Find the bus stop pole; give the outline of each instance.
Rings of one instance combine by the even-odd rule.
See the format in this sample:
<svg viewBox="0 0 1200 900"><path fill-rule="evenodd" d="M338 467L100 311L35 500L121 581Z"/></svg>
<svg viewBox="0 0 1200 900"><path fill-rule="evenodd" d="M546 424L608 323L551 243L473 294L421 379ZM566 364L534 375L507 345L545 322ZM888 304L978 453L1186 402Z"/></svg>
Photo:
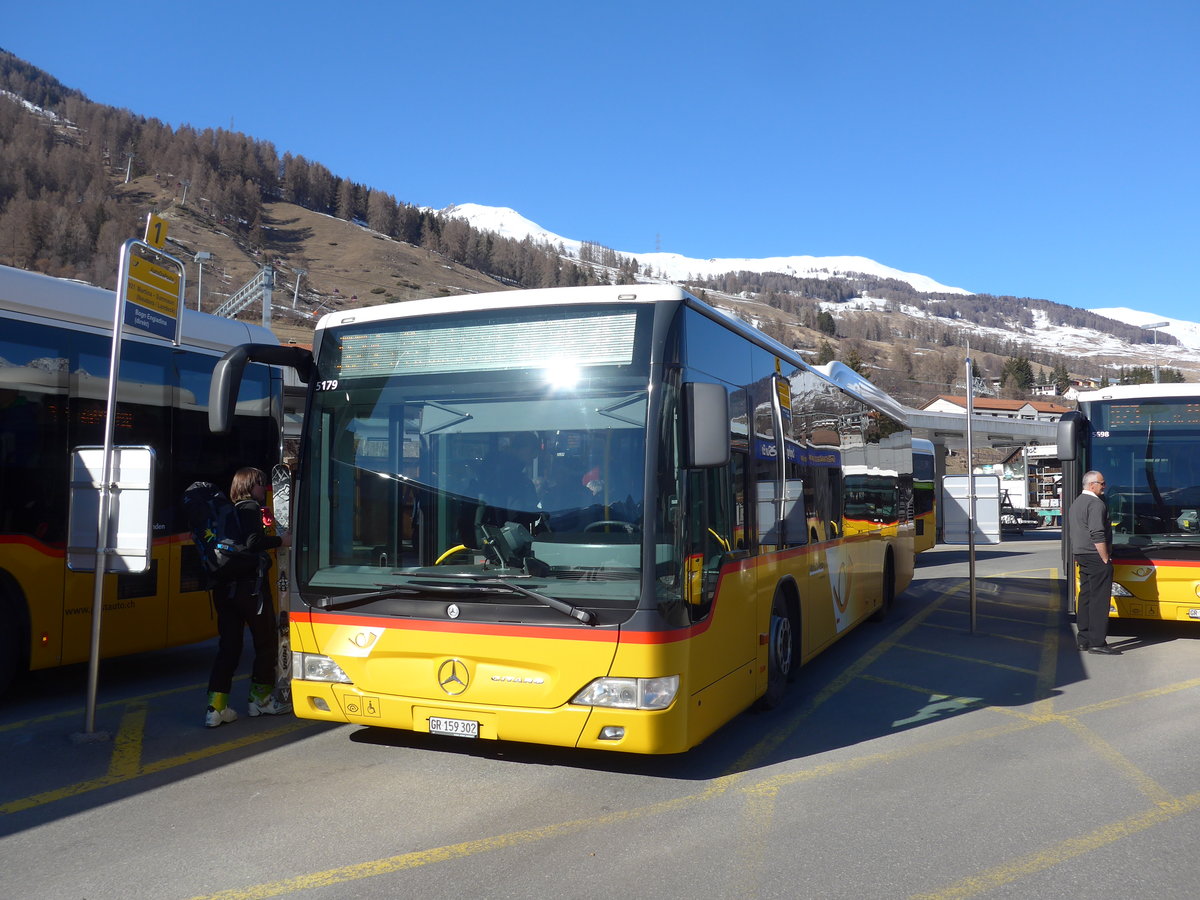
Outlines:
<svg viewBox="0 0 1200 900"><path fill-rule="evenodd" d="M972 434L973 412L973 389L972 362L968 343L965 363L966 379L966 426L965 430L966 448L968 504L967 517L970 632L975 634L977 626L977 604L975 562L975 530L976 502L973 466L973 439Z"/></svg>
<svg viewBox="0 0 1200 900"><path fill-rule="evenodd" d="M109 524L114 477L113 468L116 401L123 330L126 276L131 254L131 242L126 242L121 254L115 301L104 431L102 476L99 493L99 505L88 679L84 735L95 735L95 719L97 695L104 579L109 545Z"/></svg>

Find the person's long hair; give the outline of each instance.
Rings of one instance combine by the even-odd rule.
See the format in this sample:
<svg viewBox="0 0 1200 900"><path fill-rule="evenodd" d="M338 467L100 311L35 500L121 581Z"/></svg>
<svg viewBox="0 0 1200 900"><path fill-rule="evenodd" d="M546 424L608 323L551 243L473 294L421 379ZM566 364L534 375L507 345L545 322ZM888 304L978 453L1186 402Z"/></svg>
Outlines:
<svg viewBox="0 0 1200 900"><path fill-rule="evenodd" d="M253 499L252 492L253 488L257 486L267 487L268 483L266 474L262 470L252 467L243 467L236 472L231 483L230 498L235 504L243 499Z"/></svg>

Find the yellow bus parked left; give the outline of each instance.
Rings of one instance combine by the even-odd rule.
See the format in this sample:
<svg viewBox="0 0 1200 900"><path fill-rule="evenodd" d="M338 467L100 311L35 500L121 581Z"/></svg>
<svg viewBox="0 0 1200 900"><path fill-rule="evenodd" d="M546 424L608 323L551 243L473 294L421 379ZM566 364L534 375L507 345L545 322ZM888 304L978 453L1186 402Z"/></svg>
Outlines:
<svg viewBox="0 0 1200 900"><path fill-rule="evenodd" d="M66 555L71 455L75 447L103 445L115 294L84 284L0 266L0 618L0 693L22 672L84 661L89 657L94 584L93 573L69 571ZM114 434L117 445L146 445L155 449L152 565L146 573L106 575L103 596L102 657L109 657L195 642L216 634L207 593L200 589L198 563L179 504L185 487L197 479L226 484L241 464L271 465L280 459L283 384L279 370L256 364L246 372L236 410L237 426L232 435L213 437L205 421L209 382L215 364L232 345L278 343L268 329L185 310L182 345L131 331L124 335Z"/></svg>

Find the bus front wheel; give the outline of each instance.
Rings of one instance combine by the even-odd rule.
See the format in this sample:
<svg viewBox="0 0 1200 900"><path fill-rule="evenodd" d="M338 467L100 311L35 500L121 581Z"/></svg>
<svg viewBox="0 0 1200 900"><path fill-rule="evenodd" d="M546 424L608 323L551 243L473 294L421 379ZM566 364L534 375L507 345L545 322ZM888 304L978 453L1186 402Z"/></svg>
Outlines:
<svg viewBox="0 0 1200 900"><path fill-rule="evenodd" d="M792 678L796 660L795 651L796 643L795 624L785 596L777 591L773 599L768 635L767 682L766 690L758 702L758 709L772 709L780 703L785 693L787 684Z"/></svg>

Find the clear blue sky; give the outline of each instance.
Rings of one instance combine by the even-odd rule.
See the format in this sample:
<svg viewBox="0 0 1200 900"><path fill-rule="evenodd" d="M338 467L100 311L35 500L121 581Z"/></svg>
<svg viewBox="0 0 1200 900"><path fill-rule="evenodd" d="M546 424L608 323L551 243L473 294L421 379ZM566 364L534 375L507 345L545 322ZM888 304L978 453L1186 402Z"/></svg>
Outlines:
<svg viewBox="0 0 1200 900"><path fill-rule="evenodd" d="M698 258L857 254L973 291L1041 297L1083 308L1123 306L1200 320L1200 4L1193 0L911 0L780 0L776 2L460 2L232 3L125 5L49 1L6 5L0 45L91 98L175 125L233 128L412 204L440 207L465 202L511 207L552 232L634 253L660 249Z"/></svg>

